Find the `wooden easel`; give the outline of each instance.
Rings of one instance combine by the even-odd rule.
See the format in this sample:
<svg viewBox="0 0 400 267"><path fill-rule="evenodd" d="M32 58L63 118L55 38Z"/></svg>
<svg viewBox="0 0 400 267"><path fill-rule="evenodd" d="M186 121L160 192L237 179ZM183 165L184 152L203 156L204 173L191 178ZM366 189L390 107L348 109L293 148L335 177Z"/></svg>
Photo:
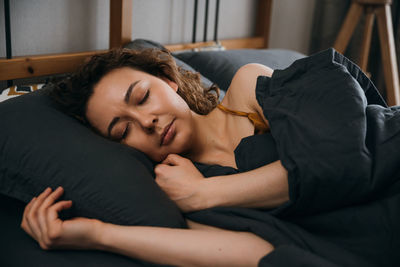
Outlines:
<svg viewBox="0 0 400 267"><path fill-rule="evenodd" d="M366 72L372 32L375 15L377 19L380 43L386 90L387 102L389 106L400 105L400 94L398 70L393 31L392 19L390 6L393 0L353 0L350 9L347 14L338 36L333 47L340 53L344 53L356 26L357 25L362 14L365 13L365 24L361 49L361 53L359 65L365 73Z"/></svg>

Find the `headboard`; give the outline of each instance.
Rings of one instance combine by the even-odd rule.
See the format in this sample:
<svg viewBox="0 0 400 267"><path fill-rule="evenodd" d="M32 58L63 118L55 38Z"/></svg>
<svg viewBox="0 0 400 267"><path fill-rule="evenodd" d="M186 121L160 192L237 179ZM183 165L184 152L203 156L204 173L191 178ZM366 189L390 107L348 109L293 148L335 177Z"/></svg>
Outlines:
<svg viewBox="0 0 400 267"><path fill-rule="evenodd" d="M87 58L97 53L105 52L104 51L90 51L75 53L65 53L33 56L15 57L13 58L7 54L7 59L0 59L0 81L37 77L72 72ZM132 0L110 0L110 20L109 49L120 47L132 40ZM267 48L269 33L272 4L272 0L258 0L257 6L256 27L256 36L248 38L218 40L219 43L227 49L252 48ZM171 51L190 49L206 46L214 44L216 40L209 42L197 42L165 45ZM9 29L9 15L5 9L6 15L6 40ZM4 0L6 7L9 0ZM197 0L195 0L195 9L197 6ZM219 0L217 0L217 8L219 4ZM218 7L216 14L218 17Z"/></svg>

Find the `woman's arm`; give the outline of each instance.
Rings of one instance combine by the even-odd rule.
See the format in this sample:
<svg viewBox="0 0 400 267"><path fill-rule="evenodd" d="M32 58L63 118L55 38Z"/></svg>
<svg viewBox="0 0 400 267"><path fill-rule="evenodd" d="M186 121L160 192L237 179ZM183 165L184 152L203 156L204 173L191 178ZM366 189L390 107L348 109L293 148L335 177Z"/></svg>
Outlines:
<svg viewBox="0 0 400 267"><path fill-rule="evenodd" d="M204 180L200 192L201 198L205 200L206 207L225 206L235 206L253 208L274 208L286 203L289 199L287 171L282 165L280 160L247 172L230 175L212 177Z"/></svg>
<svg viewBox="0 0 400 267"><path fill-rule="evenodd" d="M220 229L210 230L206 228L192 229L177 229L156 227L128 226L121 226L109 224L103 224L101 228L102 233L97 241L97 249L104 250L156 263L178 266L257 266L259 260L273 249L272 245L268 243L259 237L249 232L237 232Z"/></svg>
<svg viewBox="0 0 400 267"><path fill-rule="evenodd" d="M191 229L183 229L137 226L124 226L114 225L91 219L79 218L63 221L58 218L58 212L71 206L71 201L54 202L63 194L63 189L59 188L53 192L49 189L45 190L41 195L31 201L25 209L21 226L30 235L39 242L40 246L44 249L70 248L77 249L95 249L118 253L131 257L155 263L182 266L256 266L261 258L273 250L273 246L259 237L251 233L230 231L199 224L189 221L188 224Z"/></svg>
<svg viewBox="0 0 400 267"><path fill-rule="evenodd" d="M287 171L282 165L280 161L277 161L250 171L231 175L217 176L205 179L190 160L175 154L170 154L162 163L156 166L155 171L157 184L163 189L172 200L176 202L180 209L186 212L194 211L219 206L236 206L254 208L272 208L283 204L289 200L288 177Z"/></svg>

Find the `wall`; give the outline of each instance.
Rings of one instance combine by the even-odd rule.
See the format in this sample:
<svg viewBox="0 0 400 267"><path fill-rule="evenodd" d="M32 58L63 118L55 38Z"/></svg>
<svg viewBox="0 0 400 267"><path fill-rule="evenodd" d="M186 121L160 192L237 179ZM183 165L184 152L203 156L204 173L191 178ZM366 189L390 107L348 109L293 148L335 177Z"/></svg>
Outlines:
<svg viewBox="0 0 400 267"><path fill-rule="evenodd" d="M5 30L4 9L4 5L3 0L0 0L0 57L5 56L6 52L5 47Z"/></svg>
<svg viewBox="0 0 400 267"><path fill-rule="evenodd" d="M108 48L109 8L109 0L10 0L12 35L12 52L14 56L94 50ZM192 29L194 0L133 0L133 27L132 34L133 38L142 38L151 39L166 44L192 41ZM285 48L307 53L310 40L312 17L315 0L274 0L270 38L270 48ZM220 39L252 36L256 9L256 0L221 0L219 26L219 35ZM5 57L4 8L4 0L0 0L0 57ZM203 39L204 8L205 0L199 0L197 39L199 41ZM208 31L208 40L212 39L214 33L213 29L215 5L215 0L210 0Z"/></svg>
<svg viewBox="0 0 400 267"><path fill-rule="evenodd" d="M133 25L140 25L140 27L133 26L133 37L151 39L167 44L186 42L192 42L192 37L194 0L134 0L133 5ZM218 35L221 39L250 36L253 34L256 0L220 0L220 11ZM205 7L205 0L198 0L198 7L196 41L203 41L203 34ZM214 34L215 8L216 0L209 0L209 6L207 40L212 40ZM148 12L142 12L145 10L150 11L155 9L155 2L159 9L164 11L150 16Z"/></svg>
<svg viewBox="0 0 400 267"><path fill-rule="evenodd" d="M102 49L108 49L109 7L109 0L11 0L10 5L11 15L12 49L13 56L82 51ZM192 38L193 15L194 1L186 0L133 0L133 27L132 34L133 38L148 38L166 44L185 42L190 42ZM253 32L256 0L221 0L220 6L219 35L220 39L251 36ZM5 57L4 13L3 14L4 1L0 0L0 57ZM198 20L197 41L203 40L203 31L205 0L199 0L198 11ZM208 40L212 39L214 34L213 27L214 20L215 0L211 0L209 9Z"/></svg>
<svg viewBox="0 0 400 267"><path fill-rule="evenodd" d="M84 0L86 1L72 0L14 0L10 1L11 21L12 52L14 56L66 52L71 52L94 49L101 49L106 47L106 42L108 38L108 32L101 29L108 28L108 0ZM5 46L4 42L0 42L0 47Z"/></svg>
<svg viewBox="0 0 400 267"><path fill-rule="evenodd" d="M275 0L273 3L273 7L271 23L269 47L272 48L282 48L295 50L307 54L309 53L314 10L316 0Z"/></svg>

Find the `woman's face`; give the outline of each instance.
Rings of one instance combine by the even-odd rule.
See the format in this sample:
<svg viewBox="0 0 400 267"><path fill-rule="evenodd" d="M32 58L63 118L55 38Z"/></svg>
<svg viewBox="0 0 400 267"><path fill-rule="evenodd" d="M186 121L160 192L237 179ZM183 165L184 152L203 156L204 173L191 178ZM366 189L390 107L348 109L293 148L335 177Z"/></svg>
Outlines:
<svg viewBox="0 0 400 267"><path fill-rule="evenodd" d="M177 93L178 85L166 79L161 79L152 75L127 67L112 70L95 85L93 95L89 98L86 115L89 123L99 131L102 135L142 151L155 161L162 161L169 153L182 153L190 148L192 137L192 112L186 103Z"/></svg>

